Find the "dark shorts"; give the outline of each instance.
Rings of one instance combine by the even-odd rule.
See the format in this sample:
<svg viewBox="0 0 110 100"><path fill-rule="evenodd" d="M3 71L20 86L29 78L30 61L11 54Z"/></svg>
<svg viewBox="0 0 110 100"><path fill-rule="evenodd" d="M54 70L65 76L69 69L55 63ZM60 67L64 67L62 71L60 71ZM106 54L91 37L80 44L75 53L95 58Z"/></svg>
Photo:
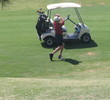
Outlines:
<svg viewBox="0 0 110 100"><path fill-rule="evenodd" d="M64 43L62 34L55 34L56 41L58 46L62 46L63 44Z"/></svg>

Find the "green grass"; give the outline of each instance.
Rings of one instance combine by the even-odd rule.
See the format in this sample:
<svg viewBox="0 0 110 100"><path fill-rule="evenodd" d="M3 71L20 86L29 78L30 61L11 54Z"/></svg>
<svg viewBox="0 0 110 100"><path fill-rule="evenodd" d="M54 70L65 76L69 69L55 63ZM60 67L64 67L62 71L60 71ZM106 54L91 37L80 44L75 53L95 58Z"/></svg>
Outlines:
<svg viewBox="0 0 110 100"><path fill-rule="evenodd" d="M110 16L109 11L110 7L107 5L100 5L98 0L96 1L94 6L88 6L88 1L79 0L75 1L84 5L79 11L80 11L85 23L90 27L92 39L92 42L88 44L84 44L76 41L72 43L66 43L63 55L66 60L64 61L60 61L57 59L58 53L54 56L55 62L50 62L48 54L54 49L42 47L41 42L38 40L37 35L35 28L36 20L37 22L37 17L36 10L41 7L46 8L46 4L53 3L56 1L49 0L44 4L38 3L44 1L41 0L36 3L36 0L31 1L27 0L27 2L24 0L18 0L20 1L13 0L9 6L3 10L0 10L0 100L110 100L109 92L110 94L110 84L109 86L110 80L110 41L109 43L110 37L109 28ZM66 18L67 14L62 12L62 11L58 11ZM73 16L73 20L78 21L75 19L75 15L71 15L71 19ZM71 23L67 24L67 21L66 25L70 27ZM93 1L91 1L91 5L94 5ZM67 30L71 31L73 27ZM110 1L105 1L106 4ZM72 11L68 11L69 14Z"/></svg>

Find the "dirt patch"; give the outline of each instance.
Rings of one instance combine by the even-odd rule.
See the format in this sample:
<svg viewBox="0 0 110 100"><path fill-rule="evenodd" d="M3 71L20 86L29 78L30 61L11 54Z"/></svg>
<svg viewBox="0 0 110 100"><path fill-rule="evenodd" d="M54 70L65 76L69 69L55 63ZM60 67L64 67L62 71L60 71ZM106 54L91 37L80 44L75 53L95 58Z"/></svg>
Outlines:
<svg viewBox="0 0 110 100"><path fill-rule="evenodd" d="M103 4L106 4L102 2L98 4L105 5Z"/></svg>
<svg viewBox="0 0 110 100"><path fill-rule="evenodd" d="M90 57L91 56L95 55L95 52L89 52L87 53Z"/></svg>

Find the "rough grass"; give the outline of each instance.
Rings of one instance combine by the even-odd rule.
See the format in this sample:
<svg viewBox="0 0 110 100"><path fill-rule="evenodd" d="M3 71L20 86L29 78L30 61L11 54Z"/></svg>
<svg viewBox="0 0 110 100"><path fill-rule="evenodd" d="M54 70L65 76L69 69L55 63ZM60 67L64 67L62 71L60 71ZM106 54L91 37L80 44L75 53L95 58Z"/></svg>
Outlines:
<svg viewBox="0 0 110 100"><path fill-rule="evenodd" d="M71 80L66 79L62 80L56 79L37 79L31 78L33 79L27 78L29 79L19 78L0 78L0 86L2 86L2 88L0 88L0 100L69 100L67 99L72 100L109 100L110 98L109 94L110 90L110 80L105 79L101 79L95 80L97 79L83 80L75 80L71 79ZM4 82L4 84L1 84L1 82Z"/></svg>

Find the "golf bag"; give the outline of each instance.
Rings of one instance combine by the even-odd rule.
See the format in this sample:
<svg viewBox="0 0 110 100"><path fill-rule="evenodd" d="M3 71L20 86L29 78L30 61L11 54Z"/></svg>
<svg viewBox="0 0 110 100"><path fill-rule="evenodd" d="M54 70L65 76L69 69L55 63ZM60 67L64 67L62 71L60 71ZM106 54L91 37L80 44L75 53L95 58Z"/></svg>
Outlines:
<svg viewBox="0 0 110 100"><path fill-rule="evenodd" d="M41 34L45 32L47 32L45 31L49 29L49 22L47 21L47 17L44 12L40 10L41 11L37 11L38 15L39 15L38 20L36 26L35 26L40 40L41 37Z"/></svg>

